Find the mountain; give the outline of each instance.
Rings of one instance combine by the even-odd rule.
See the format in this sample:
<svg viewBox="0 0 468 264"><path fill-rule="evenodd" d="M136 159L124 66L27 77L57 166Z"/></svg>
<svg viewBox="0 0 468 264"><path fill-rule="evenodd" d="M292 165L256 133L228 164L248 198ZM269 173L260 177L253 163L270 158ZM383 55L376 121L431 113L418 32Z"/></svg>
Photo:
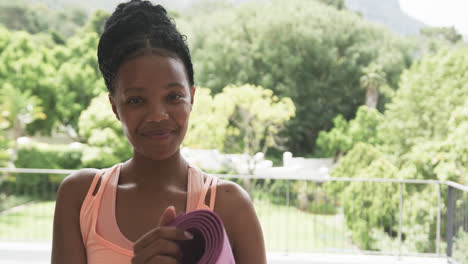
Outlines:
<svg viewBox="0 0 468 264"><path fill-rule="evenodd" d="M393 30L403 35L418 35L421 28L426 27L425 24L405 14L401 8L398 0L345 0L345 4L348 9L361 13L366 19L386 25Z"/></svg>
<svg viewBox="0 0 468 264"><path fill-rule="evenodd" d="M363 17L371 21L380 23L386 25L391 29L403 35L418 35L420 29L426 25L404 13L399 4L399 0L344 0L346 8L361 13ZM69 7L82 7L90 13L97 9L101 9L112 12L118 4L126 0L74 0L16 0L32 4L40 3L45 4L52 9L61 9ZM154 3L160 4L170 10L183 11L188 9L197 3L204 2L209 2L224 1L228 3L237 4L251 1L266 2L271 0L150 0ZM0 2L6 2L10 0L0 0Z"/></svg>
<svg viewBox="0 0 468 264"><path fill-rule="evenodd" d="M60 9L72 6L76 7L80 7L85 9L91 12L97 9L102 9L111 13L120 2L125 2L128 0L79 0L81 1L73 0L21 0L30 3L41 3L46 4L49 8L56 9ZM160 4L168 9L180 11L188 9L196 3L202 2L219 1L221 2L222 0L149 0L155 4ZM237 4L245 2L254 1L268 1L266 0L223 0L228 3Z"/></svg>

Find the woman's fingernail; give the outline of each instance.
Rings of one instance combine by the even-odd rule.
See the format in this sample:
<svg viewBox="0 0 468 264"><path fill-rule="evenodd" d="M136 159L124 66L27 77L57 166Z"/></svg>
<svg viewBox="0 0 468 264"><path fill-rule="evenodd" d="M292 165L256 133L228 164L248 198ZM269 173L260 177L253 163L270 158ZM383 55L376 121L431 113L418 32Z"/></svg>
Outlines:
<svg viewBox="0 0 468 264"><path fill-rule="evenodd" d="M184 233L185 237L189 239L193 239L194 236L190 233L186 231Z"/></svg>

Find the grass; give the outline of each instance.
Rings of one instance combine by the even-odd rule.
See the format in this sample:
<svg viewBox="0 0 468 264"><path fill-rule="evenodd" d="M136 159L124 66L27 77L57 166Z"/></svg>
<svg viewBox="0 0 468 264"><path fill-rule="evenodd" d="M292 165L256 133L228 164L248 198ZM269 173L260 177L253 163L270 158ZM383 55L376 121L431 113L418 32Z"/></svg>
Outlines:
<svg viewBox="0 0 468 264"><path fill-rule="evenodd" d="M263 229L266 245L268 251L282 251L286 250L295 251L306 251L312 249L316 250L331 249L350 249L355 248L346 234L344 222L342 215L317 215L303 212L295 208L271 204L267 201L255 201L255 205ZM0 240L41 241L50 241L52 238L52 228L54 208L55 202L40 202L29 204L19 207L14 210L0 215Z"/></svg>
<svg viewBox="0 0 468 264"><path fill-rule="evenodd" d="M296 208L272 204L267 201L255 201L255 205L262 227L268 251L307 251L312 249L317 250L351 249L355 248L351 242L346 230L342 214L332 215L320 215L303 212Z"/></svg>
<svg viewBox="0 0 468 264"><path fill-rule="evenodd" d="M32 200L32 199L26 196L14 196L12 195L8 196L4 195L6 194L0 193L0 213L5 210L28 202Z"/></svg>
<svg viewBox="0 0 468 264"><path fill-rule="evenodd" d="M50 241L52 238L52 227L55 202L51 201L49 202L40 202L32 203L20 206L0 214L0 240L38 241Z"/></svg>

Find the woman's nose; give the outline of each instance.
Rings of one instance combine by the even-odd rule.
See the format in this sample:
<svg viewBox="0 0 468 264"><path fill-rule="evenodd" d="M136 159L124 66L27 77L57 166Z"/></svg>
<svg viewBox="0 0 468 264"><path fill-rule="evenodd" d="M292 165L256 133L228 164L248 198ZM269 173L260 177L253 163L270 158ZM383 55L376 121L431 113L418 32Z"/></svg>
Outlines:
<svg viewBox="0 0 468 264"><path fill-rule="evenodd" d="M169 119L169 115L166 108L165 108L163 104L154 104L149 110L147 117L147 121L150 122L158 122Z"/></svg>

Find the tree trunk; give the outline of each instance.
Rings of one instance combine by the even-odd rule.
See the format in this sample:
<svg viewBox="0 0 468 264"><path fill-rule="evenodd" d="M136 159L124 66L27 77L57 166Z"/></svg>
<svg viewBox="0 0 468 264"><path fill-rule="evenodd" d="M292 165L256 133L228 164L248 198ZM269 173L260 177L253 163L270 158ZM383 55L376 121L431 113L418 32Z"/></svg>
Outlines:
<svg viewBox="0 0 468 264"><path fill-rule="evenodd" d="M14 163L16 160L19 148L18 139L20 137L23 135L23 127L20 120L17 119L14 125L14 134L13 138L14 142L14 146L11 154L9 163L9 167L13 168L15 167Z"/></svg>
<svg viewBox="0 0 468 264"><path fill-rule="evenodd" d="M366 98L366 106L370 108L376 109L377 108L378 100L378 92L376 87L370 87L367 89Z"/></svg>

